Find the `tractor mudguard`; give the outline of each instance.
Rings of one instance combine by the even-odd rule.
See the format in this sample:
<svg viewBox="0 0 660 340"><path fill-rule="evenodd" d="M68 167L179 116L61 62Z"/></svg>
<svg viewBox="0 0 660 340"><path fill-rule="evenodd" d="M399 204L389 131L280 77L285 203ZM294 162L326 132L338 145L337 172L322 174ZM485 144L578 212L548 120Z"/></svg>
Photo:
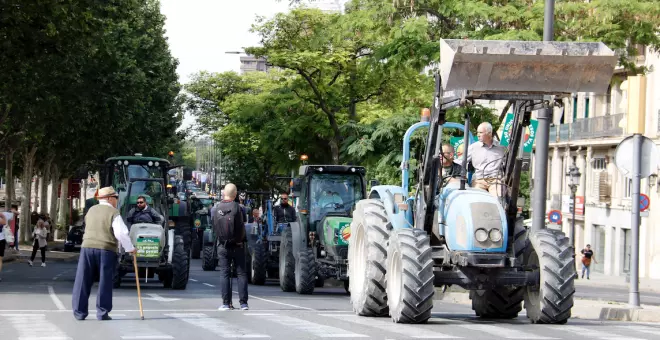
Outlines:
<svg viewBox="0 0 660 340"><path fill-rule="evenodd" d="M300 251L306 248L306 242L307 238L305 233L302 229L301 223L296 222L290 222L290 226L292 233L293 246L292 248L294 257L297 262L299 255Z"/></svg>
<svg viewBox="0 0 660 340"><path fill-rule="evenodd" d="M206 246L210 246L214 245L215 241L215 235L212 229L210 228L205 230L204 229L203 240L203 245Z"/></svg>
<svg viewBox="0 0 660 340"><path fill-rule="evenodd" d="M395 202L394 194L401 194L404 201L409 196L404 192L402 187L391 185L380 185L372 187L368 197L379 199L384 204L388 219L391 222L393 229L409 228L413 227L406 218L406 211L400 209Z"/></svg>

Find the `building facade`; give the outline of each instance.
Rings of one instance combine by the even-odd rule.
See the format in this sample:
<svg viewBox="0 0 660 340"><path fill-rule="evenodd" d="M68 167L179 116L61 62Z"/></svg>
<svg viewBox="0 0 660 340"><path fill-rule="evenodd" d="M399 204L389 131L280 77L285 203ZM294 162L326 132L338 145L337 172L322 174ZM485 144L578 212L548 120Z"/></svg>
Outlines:
<svg viewBox="0 0 660 340"><path fill-rule="evenodd" d="M566 174L572 164L576 164L582 174L576 196L576 249L578 253L587 243L591 245L598 263L592 262L592 271L607 275L626 276L629 272L632 252L631 209L632 180L625 177L619 172L615 163L616 146L630 134L626 133L627 98L624 81L628 75L624 70L617 68L609 93L602 95L590 93L579 93L564 102L566 108L554 110L554 124L551 128L547 186L547 211L560 209L563 217L561 227L569 236L572 224L569 205L571 201L571 191L568 186ZM640 235L640 277L660 279L660 222L660 184L657 171L641 183L641 193L648 195L650 199L649 215L641 218ZM646 65L651 70L647 75L645 136L652 139L660 149L660 56L647 49L637 59L638 65Z"/></svg>
<svg viewBox="0 0 660 340"><path fill-rule="evenodd" d="M240 74L244 74L248 72L268 72L272 67L268 65L265 58L259 58L249 55L240 56L240 64L241 62L240 70Z"/></svg>

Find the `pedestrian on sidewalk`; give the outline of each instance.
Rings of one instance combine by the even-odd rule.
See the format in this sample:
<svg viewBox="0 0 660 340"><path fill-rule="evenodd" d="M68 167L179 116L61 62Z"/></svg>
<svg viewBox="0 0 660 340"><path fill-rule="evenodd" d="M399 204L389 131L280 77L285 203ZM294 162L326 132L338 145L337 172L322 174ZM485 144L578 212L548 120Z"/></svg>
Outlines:
<svg viewBox="0 0 660 340"><path fill-rule="evenodd" d="M33 267L33 262L36 256L37 251L41 249L41 267L46 267L46 255L47 237L49 232L46 228L43 220L39 220L32 233L33 239L33 248L30 260L28 262L29 266Z"/></svg>
<svg viewBox="0 0 660 340"><path fill-rule="evenodd" d="M221 291L223 303L219 310L228 310L233 309L232 302L232 292L230 283L231 277L231 271L230 267L232 260L237 271L239 302L242 310L248 310L248 306L247 302L248 296L245 249L246 245L246 235L242 207L235 201L237 194L237 188L234 184L230 183L225 186L223 200L218 203L214 206L211 214L213 223L213 230L216 236L216 248L219 261L221 284Z"/></svg>
<svg viewBox="0 0 660 340"><path fill-rule="evenodd" d="M587 244L585 249L582 249L581 252L583 256L582 259L582 278L584 278L585 272L586 270L587 278L588 279L590 279L590 267L592 259L596 263L598 263L595 257L593 257L594 253L591 249L591 248L590 244Z"/></svg>
<svg viewBox="0 0 660 340"><path fill-rule="evenodd" d="M126 252L134 254L136 251L129 236L129 232L117 209L118 195L112 187L106 187L99 190L99 204L90 208L85 218L86 227L81 248L72 297L73 313L76 320L84 320L88 315L88 302L94 280L98 275L99 279L97 298L97 320L109 320L113 319L107 314L112 310L112 293L114 275L118 261L117 252L120 243Z"/></svg>
<svg viewBox="0 0 660 340"><path fill-rule="evenodd" d="M19 246L19 235L20 221L19 216L18 207L16 204L12 204L11 209L11 213L13 214L14 218L14 223L15 227L14 238L15 239L14 243L14 247L16 251L20 251Z"/></svg>
<svg viewBox="0 0 660 340"><path fill-rule="evenodd" d="M4 214L0 212L0 276L2 272L3 263L3 259L7 242L5 236L5 226L8 222ZM0 277L0 281L2 281L1 275Z"/></svg>

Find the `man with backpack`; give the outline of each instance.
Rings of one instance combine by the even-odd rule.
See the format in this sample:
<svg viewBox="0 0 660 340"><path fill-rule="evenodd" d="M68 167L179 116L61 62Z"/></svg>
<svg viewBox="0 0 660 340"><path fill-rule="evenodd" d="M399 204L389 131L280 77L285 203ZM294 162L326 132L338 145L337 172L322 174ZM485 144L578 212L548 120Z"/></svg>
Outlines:
<svg viewBox="0 0 660 340"><path fill-rule="evenodd" d="M216 244L220 270L221 282L221 290L223 303L219 310L228 310L233 309L232 302L232 292L230 283L231 277L230 265L233 261L237 274L239 299L241 310L248 310L247 298L248 300L245 248L247 245L243 214L239 203L235 201L237 193L237 187L233 184L229 183L224 188L224 198L214 206L212 210L213 231L216 237Z"/></svg>

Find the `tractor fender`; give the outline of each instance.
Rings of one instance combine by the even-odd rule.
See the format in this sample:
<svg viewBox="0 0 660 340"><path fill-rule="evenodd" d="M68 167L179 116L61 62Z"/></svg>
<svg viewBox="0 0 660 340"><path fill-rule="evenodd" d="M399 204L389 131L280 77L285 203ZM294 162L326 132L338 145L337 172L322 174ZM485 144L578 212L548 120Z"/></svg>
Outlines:
<svg viewBox="0 0 660 340"><path fill-rule="evenodd" d="M168 230L168 236L167 234L168 240L168 263L172 263L174 250L174 235L175 237L174 231L175 230L172 229Z"/></svg>
<svg viewBox="0 0 660 340"><path fill-rule="evenodd" d="M294 257L297 261L301 250L306 248L306 236L304 232L300 223L298 222L290 222L290 226L292 233L292 248Z"/></svg>
<svg viewBox="0 0 660 340"><path fill-rule="evenodd" d="M393 229L409 228L413 227L406 218L406 211L400 209L395 202L394 197L395 194L399 194L403 195L403 202L407 203L408 196L400 186L388 185L373 186L368 197L371 198L378 199L384 204L388 219L391 222Z"/></svg>
<svg viewBox="0 0 660 340"><path fill-rule="evenodd" d="M207 246L212 245L215 243L215 236L213 231L212 228L208 228L204 230L203 237L203 245Z"/></svg>

